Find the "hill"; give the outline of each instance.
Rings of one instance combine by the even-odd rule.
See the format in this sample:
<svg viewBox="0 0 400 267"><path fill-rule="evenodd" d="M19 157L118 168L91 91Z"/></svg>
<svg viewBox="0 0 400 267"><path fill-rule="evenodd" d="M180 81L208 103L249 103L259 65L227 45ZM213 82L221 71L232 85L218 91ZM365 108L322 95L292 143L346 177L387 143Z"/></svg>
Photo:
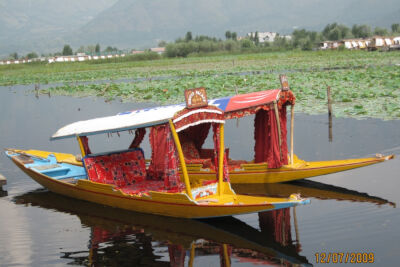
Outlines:
<svg viewBox="0 0 400 267"><path fill-rule="evenodd" d="M348 26L355 24L367 24L373 26L388 27L393 23L399 22L400 12L400 2L396 0L337 0L333 1L319 0L283 0L279 1L271 0L149 0L90 0L86 1L74 0L38 0L34 1L18 0L0 0L0 54L9 53L15 51L38 51L60 49L64 43L69 43L75 48L84 45L99 43L104 47L108 45L116 46L120 48L138 48L156 45L159 40L172 41L190 31L195 35L204 34L223 38L226 30L236 31L240 36L250 31L275 31L286 34L290 33L296 28L305 28L311 30L321 30L326 24L334 22L342 23Z"/></svg>
<svg viewBox="0 0 400 267"><path fill-rule="evenodd" d="M369 24L375 26L388 27L400 18L400 3L396 0L341 0L330 1L322 0L283 0L279 1L269 0L204 0L200 1L190 0L171 0L167 1L159 0L148 1L136 0L120 0L114 5L103 12L83 27L76 41L99 39L107 43L123 47L129 47L149 45L155 45L159 39L171 41L191 30L194 35L203 34L223 37L226 30L238 31L239 35L252 31L275 31L283 33L291 33L294 28L303 28L321 30L326 24L334 22L344 23L350 26L354 24Z"/></svg>

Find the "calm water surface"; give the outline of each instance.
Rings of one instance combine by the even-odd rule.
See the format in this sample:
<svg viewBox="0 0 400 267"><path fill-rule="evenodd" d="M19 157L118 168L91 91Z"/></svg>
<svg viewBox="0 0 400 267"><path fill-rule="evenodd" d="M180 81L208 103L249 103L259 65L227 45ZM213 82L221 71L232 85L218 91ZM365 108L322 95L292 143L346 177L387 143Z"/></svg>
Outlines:
<svg viewBox="0 0 400 267"><path fill-rule="evenodd" d="M373 253L376 266L398 266L398 256L400 252L400 214L396 205L400 205L399 186L400 162L399 158L380 164L340 173L305 180L301 182L269 185L236 185L235 190L240 193L262 194L285 196L295 192L311 198L311 204L274 213L270 212L209 220L191 220L171 218L129 212L71 199L48 192L21 171L3 154L0 158L0 172L8 179L0 198L0 266L63 266L70 265L115 266L227 266L229 261L233 266L318 266L315 254L323 252L360 252ZM0 147L46 150L78 154L79 149L75 139L49 142L49 137L59 128L72 122L144 107L151 104L105 103L102 99L38 96L26 91L34 86L0 87ZM400 154L400 121L333 119L333 141L329 143L327 115L311 116L296 114L295 129L295 152L304 160L324 160L371 156L376 153ZM226 128L226 142L232 158L252 159L254 143L251 118L228 121ZM133 136L122 135L110 139L104 136L91 139L92 146L102 151L118 146L122 148L128 145ZM143 146L145 151L150 149L147 141Z"/></svg>

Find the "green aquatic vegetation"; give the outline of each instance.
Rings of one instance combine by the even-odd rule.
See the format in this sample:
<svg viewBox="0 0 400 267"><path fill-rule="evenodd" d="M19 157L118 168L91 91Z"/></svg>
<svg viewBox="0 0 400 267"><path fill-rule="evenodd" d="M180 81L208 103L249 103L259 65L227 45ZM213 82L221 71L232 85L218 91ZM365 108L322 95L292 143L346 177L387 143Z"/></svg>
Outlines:
<svg viewBox="0 0 400 267"><path fill-rule="evenodd" d="M0 85L19 84L31 84L60 83L60 86L53 85L46 91L55 94L82 96L99 96L109 100L117 98L126 101L146 101L164 104L182 102L184 88L206 87L210 98L219 97L280 87L278 73L286 73L291 87L297 98L297 110L313 114L327 111L326 102L326 87L331 86L334 112L336 116L373 117L388 119L399 118L400 94L400 67L394 64L400 64L400 53L393 52L385 53L369 53L361 51L324 51L308 52L291 51L256 54L248 54L181 58L134 62L109 62L102 64L90 64L86 62L27 65L21 65L10 68L6 66L0 66ZM93 84L82 84L81 81L97 81Z"/></svg>

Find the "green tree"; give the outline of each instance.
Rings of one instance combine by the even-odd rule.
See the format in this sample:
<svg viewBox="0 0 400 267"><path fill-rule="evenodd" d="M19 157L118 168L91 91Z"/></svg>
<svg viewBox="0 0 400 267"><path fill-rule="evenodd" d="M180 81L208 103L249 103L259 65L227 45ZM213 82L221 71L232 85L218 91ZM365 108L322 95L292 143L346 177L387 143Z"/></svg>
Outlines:
<svg viewBox="0 0 400 267"><path fill-rule="evenodd" d="M354 24L351 31L354 37L359 38L366 38L372 36L372 34L370 26L363 24L365 25L360 25Z"/></svg>
<svg viewBox="0 0 400 267"><path fill-rule="evenodd" d="M189 30L186 34L185 39L186 42L188 42L192 40L193 38L192 39L192 34Z"/></svg>
<svg viewBox="0 0 400 267"><path fill-rule="evenodd" d="M254 42L256 46L259 44L259 35L257 30L254 35Z"/></svg>
<svg viewBox="0 0 400 267"><path fill-rule="evenodd" d="M397 24L393 24L391 25L391 29L393 33L397 33L400 32L400 24L396 23Z"/></svg>
<svg viewBox="0 0 400 267"><path fill-rule="evenodd" d="M95 52L96 50L96 46L94 45L88 45L85 50L84 52L89 54L91 55L95 53L97 52Z"/></svg>
<svg viewBox="0 0 400 267"><path fill-rule="evenodd" d="M104 52L109 53L114 53L119 51L120 50L116 47L107 46L105 50L104 51Z"/></svg>
<svg viewBox="0 0 400 267"><path fill-rule="evenodd" d="M80 46L76 51L76 53L85 53L85 47L84 46Z"/></svg>
<svg viewBox="0 0 400 267"><path fill-rule="evenodd" d="M341 39L350 37L350 29L346 26L341 24L333 23L331 24L329 24L323 29L322 34L323 38L329 40L339 40Z"/></svg>
<svg viewBox="0 0 400 267"><path fill-rule="evenodd" d="M73 51L71 47L69 47L71 46L67 44L65 45L64 45L62 53L63 56L73 55Z"/></svg>
<svg viewBox="0 0 400 267"><path fill-rule="evenodd" d="M235 41L237 40L237 33L236 32L232 32L231 35L231 39Z"/></svg>
<svg viewBox="0 0 400 267"><path fill-rule="evenodd" d="M37 58L38 58L38 54L34 52L30 52L32 53L28 53L26 56L26 58L30 59Z"/></svg>
<svg viewBox="0 0 400 267"><path fill-rule="evenodd" d="M228 40L232 38L232 33L230 31L226 31L225 34L226 40Z"/></svg>
<svg viewBox="0 0 400 267"><path fill-rule="evenodd" d="M9 55L10 60L11 59L14 59L15 60L19 58L18 53L16 52L12 53Z"/></svg>
<svg viewBox="0 0 400 267"><path fill-rule="evenodd" d="M166 47L167 43L166 41L162 40L158 43L158 47Z"/></svg>
<svg viewBox="0 0 400 267"><path fill-rule="evenodd" d="M377 35L384 36L388 35L388 30L384 28L376 27L375 27L374 31L374 35Z"/></svg>
<svg viewBox="0 0 400 267"><path fill-rule="evenodd" d="M249 39L244 39L240 41L241 48L244 49L248 49L253 47L254 45L254 43Z"/></svg>
<svg viewBox="0 0 400 267"><path fill-rule="evenodd" d="M101 49L99 43L97 43L95 47L95 53L100 53Z"/></svg>

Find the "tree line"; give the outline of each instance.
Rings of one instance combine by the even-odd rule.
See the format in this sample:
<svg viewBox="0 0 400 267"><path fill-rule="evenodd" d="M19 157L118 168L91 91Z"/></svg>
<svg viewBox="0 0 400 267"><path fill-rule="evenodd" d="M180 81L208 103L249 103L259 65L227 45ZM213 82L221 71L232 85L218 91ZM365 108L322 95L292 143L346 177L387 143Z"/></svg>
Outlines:
<svg viewBox="0 0 400 267"><path fill-rule="evenodd" d="M122 50L121 50L116 47L108 46L103 50L101 50L100 44L84 46L80 46L75 52L69 44L65 44L60 52L51 53L47 54L43 54L40 56L44 57L59 56L71 56L75 54L82 53L89 55L112 54L122 53ZM39 55L35 52L31 52L25 55L21 56L16 52L9 54L8 59L16 60L19 59L32 59L39 58Z"/></svg>
<svg viewBox="0 0 400 267"><path fill-rule="evenodd" d="M377 27L373 29L368 25L364 24L360 25L355 24L351 28L335 22L325 26L321 32L313 31L309 31L305 29L297 29L292 32L291 37L277 35L273 42L260 42L258 32L242 38L238 37L237 33L229 30L225 31L225 39L217 38L204 35L194 36L191 31L188 31L185 36L177 39L173 42L160 41L158 45L165 48L165 57L186 57L191 54L195 54L199 55L209 53L233 53L256 52L280 51L297 49L304 50L312 50L316 48L320 42L328 40L332 41L350 38L367 38L375 35L384 36L400 34L400 23L393 23L390 30L385 28ZM108 46L102 51L99 43L95 45L81 46L74 52L77 53L84 53L88 55L113 54L123 52L116 47ZM75 54L70 45L65 44L62 50L53 54L41 55L44 56L69 56ZM20 57L16 51L8 56L9 59L18 59L20 58L29 59L39 58L38 53L32 52ZM159 58L153 53L149 52L144 55L136 57L142 61L147 58L152 59Z"/></svg>
<svg viewBox="0 0 400 267"><path fill-rule="evenodd" d="M235 32L226 31L225 36L225 40L215 38L201 35L193 38L191 32L187 32L185 38L179 38L173 43L166 44L166 57L185 57L191 54L199 54L213 52L246 52L250 51L255 52L290 50L294 49L307 50L312 50L318 47L318 43L328 40L338 40L350 38L367 38L375 35L384 36L400 34L400 24L396 23L391 25L391 31L385 28L377 27L373 29L369 26L364 24L360 25L355 24L350 28L342 24L334 23L325 26L321 32L313 31L309 31L305 29L297 29L293 31L290 39L285 36L279 36L278 34L272 42L260 42L259 37L259 33L257 32L239 40Z"/></svg>

